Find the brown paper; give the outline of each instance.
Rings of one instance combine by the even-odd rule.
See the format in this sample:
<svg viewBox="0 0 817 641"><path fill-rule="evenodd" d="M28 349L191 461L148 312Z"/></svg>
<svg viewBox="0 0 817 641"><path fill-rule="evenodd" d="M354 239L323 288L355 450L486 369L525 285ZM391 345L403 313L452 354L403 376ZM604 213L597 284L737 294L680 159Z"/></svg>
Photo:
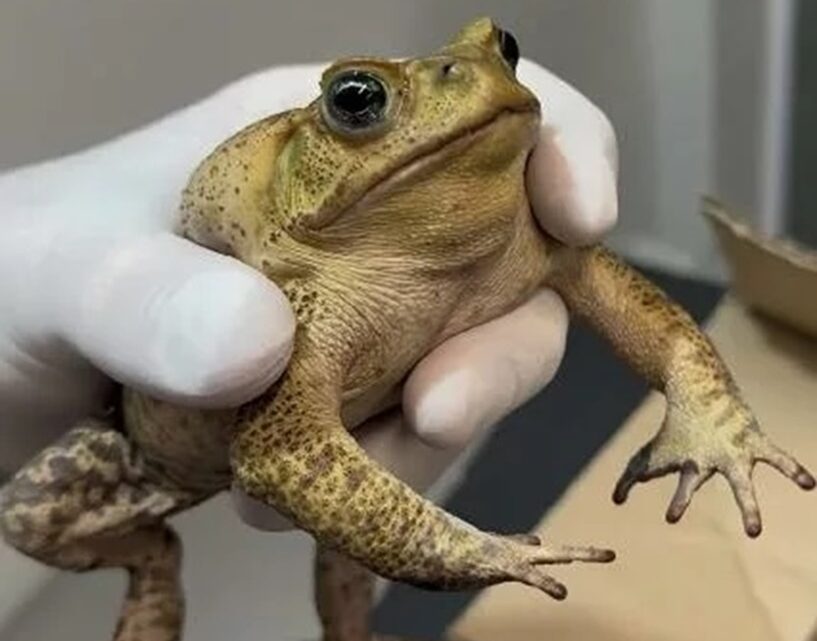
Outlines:
<svg viewBox="0 0 817 641"><path fill-rule="evenodd" d="M556 639L560 641L643 641L804 641L817 619L817 492L806 493L772 469L759 464L754 474L765 527L760 539L750 540L744 535L736 506L725 481L712 479L698 494L680 524L667 525L663 516L676 482L675 476L635 487L626 505L616 508L609 499L614 484L630 456L655 432L663 417L664 398L655 393L639 408L537 528L547 541L608 546L618 551L618 560L608 566L553 566L553 574L567 583L571 595L560 604L532 589L514 584L487 589L452 627L450 637L463 641L518 641ZM712 336L765 429L778 443L794 452L807 467L817 471L817 342L750 314L735 300L727 300L718 310L710 326Z"/></svg>

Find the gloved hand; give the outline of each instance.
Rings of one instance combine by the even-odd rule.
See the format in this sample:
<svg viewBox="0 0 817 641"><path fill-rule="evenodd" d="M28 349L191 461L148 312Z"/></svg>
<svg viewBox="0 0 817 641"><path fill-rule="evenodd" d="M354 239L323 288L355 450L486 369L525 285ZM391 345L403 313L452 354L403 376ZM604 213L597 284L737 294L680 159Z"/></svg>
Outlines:
<svg viewBox="0 0 817 641"><path fill-rule="evenodd" d="M271 384L284 370L292 345L294 321L285 297L258 273L232 259L194 245L172 234L180 192L193 168L216 144L244 125L269 114L306 103L316 96L321 65L278 67L241 80L205 100L135 132L79 154L0 175L0 209L4 221L0 247L0 475L11 473L78 419L101 408L115 380L165 400L201 407L230 407L249 400ZM361 443L376 459L419 489L426 488L465 443L536 393L551 379L562 357L567 321L564 305L552 291L543 290L524 306L502 318L447 341L419 364L405 386L403 415L371 425L360 433ZM521 80L537 93L543 105L545 126L527 172L529 199L544 230L569 244L593 243L611 229L617 218L615 137L607 119L588 100L538 65L522 60L517 71ZM237 494L238 513L249 523L268 530L284 526L273 511Z"/></svg>

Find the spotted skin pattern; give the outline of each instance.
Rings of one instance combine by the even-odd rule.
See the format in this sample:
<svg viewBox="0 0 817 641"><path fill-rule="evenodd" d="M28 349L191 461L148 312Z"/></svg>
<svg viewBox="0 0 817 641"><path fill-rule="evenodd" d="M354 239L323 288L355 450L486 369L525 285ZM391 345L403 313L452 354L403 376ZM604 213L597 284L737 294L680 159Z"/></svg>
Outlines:
<svg viewBox="0 0 817 641"><path fill-rule="evenodd" d="M354 438L354 429L400 400L400 386L417 361L447 338L515 308L545 283L559 291L573 314L586 320L610 341L620 355L667 397L667 418L658 433L629 463L613 495L621 503L635 483L677 471L681 480L666 517L678 521L698 486L718 472L731 483L749 535L760 533L760 518L750 476L756 461L768 462L805 489L815 486L813 477L763 434L714 347L681 308L602 247L571 249L542 234L531 215L524 188L525 163L539 132L540 106L502 56L499 31L487 18L467 25L449 45L432 55L403 61L357 58L338 61L323 75L324 90L347 70L366 71L379 77L390 97L377 130L352 134L325 115L320 102L262 120L225 141L195 170L182 196L179 232L187 238L254 266L287 294L299 322L293 354L285 376L258 399L238 409L216 412L179 408L125 389L116 416L80 424L23 468L0 492L0 530L9 544L51 566L80 571L101 567L124 567L130 575L129 591L115 636L118 641L169 641L182 636L183 599L179 577L180 545L163 520L234 485L280 511L319 542L316 601L327 639L367 639L371 587L368 572L432 589L472 589L508 581L527 583L560 600L567 591L543 566L574 561L609 562L615 555L601 548L555 545L532 536L485 533L430 503L366 456Z"/></svg>
<svg viewBox="0 0 817 641"><path fill-rule="evenodd" d="M0 529L5 540L25 554L54 567L76 571L86 571L104 567L121 567L127 570L129 579L126 599L114 636L115 641L174 641L179 639L184 603L180 579L181 547L175 532L162 522L165 517L192 506L207 497L163 482L161 473L151 469L128 440L107 422L88 420L77 426L23 467L0 492Z"/></svg>

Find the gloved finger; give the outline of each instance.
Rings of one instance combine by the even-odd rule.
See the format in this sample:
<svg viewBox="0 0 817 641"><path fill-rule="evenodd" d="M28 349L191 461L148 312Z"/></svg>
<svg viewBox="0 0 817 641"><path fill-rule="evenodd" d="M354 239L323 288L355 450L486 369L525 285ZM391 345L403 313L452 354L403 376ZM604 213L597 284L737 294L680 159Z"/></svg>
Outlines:
<svg viewBox="0 0 817 641"><path fill-rule="evenodd" d="M295 322L286 297L269 281L249 267L169 234L123 239L109 243L105 251L93 257L93 263L57 297L63 301L55 316L56 332L75 345L82 354L112 378L158 398L182 404L203 407L231 407L246 402L268 388L284 370L292 348Z"/></svg>
<svg viewBox="0 0 817 641"><path fill-rule="evenodd" d="M374 417L352 433L370 457L420 493L424 493L450 469L453 462L462 452L461 448L442 449L431 447L406 428L401 412L393 411ZM258 530L273 532L293 529L294 525L274 508L246 494L235 485L231 491L231 497L235 510L244 523Z"/></svg>
<svg viewBox="0 0 817 641"><path fill-rule="evenodd" d="M517 309L491 322L471 329L448 340L423 359L413 371L404 387L403 404L407 426L426 442L435 446L460 445L469 441L483 429L495 423L537 393L552 379L563 356L568 322L567 312L559 296L551 290L543 289Z"/></svg>
<svg viewBox="0 0 817 641"><path fill-rule="evenodd" d="M526 175L527 192L534 213L545 231L569 245L583 245L595 243L614 227L618 214L617 181L618 164L615 133L607 117L590 100L566 83L535 63L523 59L519 64L518 76L539 98L542 104L544 126L538 143L531 156Z"/></svg>
<svg viewBox="0 0 817 641"><path fill-rule="evenodd" d="M448 447L433 446L419 437L414 429L409 429L403 412L395 410L371 419L354 432L355 437L368 455L418 492L426 493L462 452L464 443L453 443Z"/></svg>

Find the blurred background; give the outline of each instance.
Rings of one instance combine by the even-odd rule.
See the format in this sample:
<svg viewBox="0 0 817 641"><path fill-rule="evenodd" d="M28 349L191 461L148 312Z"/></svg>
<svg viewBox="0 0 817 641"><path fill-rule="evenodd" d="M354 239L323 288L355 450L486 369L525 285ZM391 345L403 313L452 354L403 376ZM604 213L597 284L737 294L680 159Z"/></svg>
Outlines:
<svg viewBox="0 0 817 641"><path fill-rule="evenodd" d="M724 276L711 233L698 213L698 196L708 192L727 200L766 233L791 236L817 247L817 217L812 214L817 196L810 170L817 158L817 135L807 116L817 104L817 31L817 2L780 0L445 0L347 0L340 2L245 0L206 2L199 0L2 0L0 14L0 170L46 159L94 145L198 100L239 77L271 65L326 60L353 53L399 56L429 51L444 42L463 22L480 14L490 14L518 37L524 55L548 67L590 97L608 114L618 134L620 153L621 221L611 244L642 264L683 276L716 281ZM191 587L191 639L222 639L235 632L235 620L244 620L242 638L262 638L271 623L280 638L308 637L316 630L309 603L309 540L299 535L279 535L273 540L242 528L222 501L180 519L188 550L187 584ZM123 581L118 575L50 579L30 604L0 619L2 641L36 641L52 638L55 620L65 621L64 638L103 639L114 619ZM436 490L441 498L458 485L467 466L467 456L460 471L455 470ZM16 581L0 569L0 582Z"/></svg>
<svg viewBox="0 0 817 641"><path fill-rule="evenodd" d="M239 0L229 2L101 0L4 0L0 5L0 80L3 118L0 122L0 170L78 150L143 124L205 96L223 85L257 69L290 62L323 61L354 52L388 55L412 54L437 47L468 18L481 14L494 15L518 35L524 54L551 68L596 101L612 119L620 138L622 217L616 240L619 249L687 271L715 277L718 269L706 229L696 213L698 193L709 189L759 220L765 230L777 233L792 230L817 243L816 223L786 217L789 191L801 212L809 208L808 157L815 155L815 135L799 116L817 96L808 65L817 52L817 41L808 16L817 12L812 3L789 0L621 0L614 3L597 0L434 1L348 0L342 2ZM793 117L798 126L793 150L789 125ZM802 100L792 101L791 82L802 91ZM804 176L798 188L790 189L790 176Z"/></svg>

